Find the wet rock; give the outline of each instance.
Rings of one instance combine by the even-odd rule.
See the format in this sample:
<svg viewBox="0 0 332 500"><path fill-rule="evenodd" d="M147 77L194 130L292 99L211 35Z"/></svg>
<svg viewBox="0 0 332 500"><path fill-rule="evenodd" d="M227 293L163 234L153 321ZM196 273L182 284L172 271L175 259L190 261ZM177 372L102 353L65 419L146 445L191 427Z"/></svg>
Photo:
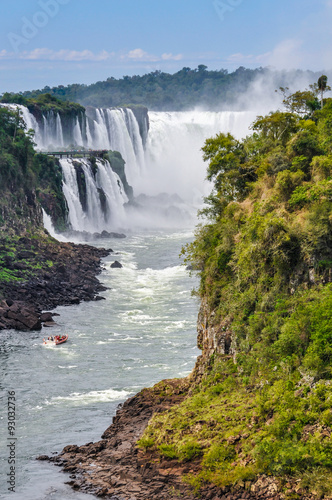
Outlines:
<svg viewBox="0 0 332 500"><path fill-rule="evenodd" d="M179 497L173 495L172 489L174 486L181 489L181 497L185 500L193 498L190 494L183 494L189 489L182 482L180 477L172 474L170 469L165 471L165 463L160 464L160 468L135 446L136 441L140 437L153 413L167 409L183 400L187 389L187 383L182 380L160 382L156 391L148 389L131 398L119 407L113 423L104 433L101 441L80 446L67 446L58 457L52 457L48 460L60 465L62 463L65 470L76 476L69 484L76 490L115 499L130 500L149 500L153 499L164 500L172 500ZM165 387L171 388L169 396L165 396Z"/></svg>
<svg viewBox="0 0 332 500"><path fill-rule="evenodd" d="M110 267L113 268L122 268L123 266L120 262L116 261L114 261L111 265Z"/></svg>
<svg viewBox="0 0 332 500"><path fill-rule="evenodd" d="M40 318L41 322L54 322L53 318L53 314L50 312L45 312L41 314Z"/></svg>
<svg viewBox="0 0 332 500"><path fill-rule="evenodd" d="M82 245L77 245L73 243L51 242L42 240L33 240L35 251L30 252L31 242L27 237L19 239L17 251L19 257L33 258L32 264L45 263L45 268L36 271L33 277L27 280L25 272L20 266L16 266L17 260L11 263L20 282L2 283L2 294L5 299L0 302L0 329L35 330L41 329L42 323L49 325L53 323L52 313L46 312L42 314L42 310L53 309L60 305L78 304L82 301L96 300L99 292L105 290L96 277L101 272L101 258L109 255L110 251L96 248L86 244Z"/></svg>
<svg viewBox="0 0 332 500"><path fill-rule="evenodd" d="M100 237L103 238L116 238L121 239L126 238L126 235L122 233L118 233L112 232L102 231L102 233L100 233Z"/></svg>
<svg viewBox="0 0 332 500"><path fill-rule="evenodd" d="M24 331L31 330L41 330L40 311L36 307L30 304L20 301L14 301L10 299L2 302L2 307L0 307L0 328L11 328Z"/></svg>

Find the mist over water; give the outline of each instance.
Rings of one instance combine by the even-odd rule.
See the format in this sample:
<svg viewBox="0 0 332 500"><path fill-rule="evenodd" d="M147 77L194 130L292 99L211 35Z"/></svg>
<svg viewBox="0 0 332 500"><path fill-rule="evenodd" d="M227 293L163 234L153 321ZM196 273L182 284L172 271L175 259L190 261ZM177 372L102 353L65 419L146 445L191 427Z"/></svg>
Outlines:
<svg viewBox="0 0 332 500"><path fill-rule="evenodd" d="M206 166L203 161L201 149L206 139L215 135L220 132L229 132L239 139L249 134L249 127L256 115L254 112L227 111L217 112L195 110L184 112L149 112L150 129L146 147L146 167L145 175L140 176L136 181L136 191L154 195L164 191L177 194L184 200L195 205L201 201L202 196L208 194L210 186L205 180L206 174Z"/></svg>
<svg viewBox="0 0 332 500"><path fill-rule="evenodd" d="M111 149L119 151L125 160L125 171L129 184L133 187L136 200L135 206L124 207L128 201L121 181L108 164L97 160L97 175L95 176L86 160L80 160L85 176L87 190L88 206L84 209L80 201L75 169L73 159L60 159L64 177L63 189L69 209L69 219L72 229L77 231L130 230L134 228L163 227L179 227L194 223L197 210L210 190L210 186L206 179L206 166L203 161L201 149L206 139L220 132L229 132L239 139L249 134L249 127L257 114L252 111L228 111L216 112L197 110L182 112L149 112L149 129L143 142L137 121L131 110L120 110L96 109L92 134L91 117L87 122L88 136L88 145L93 149ZM102 187L105 194L107 207L106 213L101 205L99 191ZM78 135L83 139L84 133L82 129ZM54 136L58 137L57 129L54 129ZM45 145L45 138L40 142ZM52 121L52 128L56 122Z"/></svg>
<svg viewBox="0 0 332 500"><path fill-rule="evenodd" d="M35 131L35 141L39 150L74 149L101 149L119 151L125 161L125 174L134 191L135 203L128 206L128 199L121 181L108 162L104 163L97 159L97 175L91 168L88 161L83 159L60 159L63 172L63 190L69 210L68 221L73 230L94 232L109 231L127 231L136 228L180 227L195 224L197 209L202 206L204 196L209 194L211 187L206 180L206 166L203 161L201 149L206 139L220 132L229 132L239 139L251 133L249 127L257 115L257 111L212 111L196 110L180 112L148 112L148 119L141 119L140 124L131 109L87 108L86 114L79 117L72 117L71 128L57 112L49 111L38 120L22 105L6 105L12 109L19 109L27 126ZM84 174L86 186L87 206L82 206L74 161L80 161ZM101 200L100 190L104 193L105 200ZM245 107L243 101L240 109Z"/></svg>

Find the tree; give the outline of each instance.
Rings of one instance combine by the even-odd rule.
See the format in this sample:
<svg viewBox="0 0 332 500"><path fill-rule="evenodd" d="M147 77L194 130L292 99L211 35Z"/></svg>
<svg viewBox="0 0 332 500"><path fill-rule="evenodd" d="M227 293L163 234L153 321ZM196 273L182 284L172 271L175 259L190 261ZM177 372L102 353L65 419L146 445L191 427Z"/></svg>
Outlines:
<svg viewBox="0 0 332 500"><path fill-rule="evenodd" d="M203 148L203 161L209 161L207 172L207 179L214 182L216 197L215 199L223 199L230 201L237 199L241 199L246 191L247 183L253 180L253 175L252 168L246 164L246 154L243 145L230 134L219 133L213 138L207 139ZM210 197L210 205L213 197Z"/></svg>
<svg viewBox="0 0 332 500"><path fill-rule="evenodd" d="M305 89L304 91L297 91L291 94L288 93L289 89L288 87L278 87L283 96L283 103L288 112L298 114L304 117L309 114L310 115L314 110L319 109L319 102L316 93L312 90Z"/></svg>
<svg viewBox="0 0 332 500"><path fill-rule="evenodd" d="M327 85L327 81L328 79L326 75L322 75L321 78L320 76L317 83L318 87L319 92L320 90L321 96L321 108L323 108L323 96L325 91L327 91L331 90L331 87Z"/></svg>
<svg viewBox="0 0 332 500"><path fill-rule="evenodd" d="M277 112L272 112L268 115L264 116L258 116L256 121L252 124L251 129L261 131L264 137L270 140L275 143L280 143L283 145L285 145L292 133L296 131L296 126L298 119L294 114L288 112L284 112L276 111Z"/></svg>
<svg viewBox="0 0 332 500"><path fill-rule="evenodd" d="M199 72L203 72L207 70L208 67L206 65L200 64L202 65L198 65L198 70Z"/></svg>
<svg viewBox="0 0 332 500"><path fill-rule="evenodd" d="M328 79L326 75L321 75L321 77L319 77L318 81L312 85L309 86L315 94L317 96L320 92L321 100L321 108L323 108L324 104L323 99L325 91L326 92L331 90L331 87L327 85L327 81Z"/></svg>

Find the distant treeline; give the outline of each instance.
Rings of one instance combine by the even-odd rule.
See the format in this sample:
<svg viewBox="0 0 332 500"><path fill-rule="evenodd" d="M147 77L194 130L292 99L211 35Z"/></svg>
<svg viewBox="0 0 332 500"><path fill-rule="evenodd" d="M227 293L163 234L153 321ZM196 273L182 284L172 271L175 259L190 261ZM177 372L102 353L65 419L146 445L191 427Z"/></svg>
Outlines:
<svg viewBox="0 0 332 500"><path fill-rule="evenodd" d="M224 69L209 71L205 65L200 65L195 69L185 67L174 74L165 73L158 70L142 76L125 76L121 79L109 78L91 85L73 84L66 86L61 85L51 88L47 86L42 89L22 93L23 97L35 98L40 94L48 93L62 100L80 103L85 106L106 107L111 107L131 105L143 105L152 110L170 111L185 110L199 105L207 109L222 109L225 103L230 104L234 103L239 95L247 91L250 86L258 77L273 78L276 88L281 85L287 85L291 79L307 75L312 82L317 76L311 72L296 71L290 72L274 72L267 68L248 69L241 67L230 73Z"/></svg>

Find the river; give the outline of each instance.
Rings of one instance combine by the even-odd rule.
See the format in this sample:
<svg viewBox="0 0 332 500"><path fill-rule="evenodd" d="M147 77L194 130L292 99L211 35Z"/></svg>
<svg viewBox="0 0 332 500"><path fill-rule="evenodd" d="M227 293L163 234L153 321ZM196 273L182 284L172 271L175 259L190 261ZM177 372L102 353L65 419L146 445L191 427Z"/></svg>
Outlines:
<svg viewBox="0 0 332 500"><path fill-rule="evenodd" d="M197 283L181 263L179 256L182 245L193 239L192 230L145 231L129 234L126 239L98 241L96 245L111 248L116 252L103 259L103 269L100 279L108 288L102 295L106 300L84 303L74 306L57 308L56 326L37 332L2 331L0 351L1 389L1 456L0 497L13 500L70 500L96 498L89 495L75 492L65 483L70 477L51 464L34 460L38 456L44 454L51 455L69 444L82 444L98 440L105 429L110 425L118 404L142 389L166 378L182 377L190 373L199 352L196 346L196 322L198 310L198 299L191 296L191 291ZM16 428L14 436L9 436L7 429L7 411L8 391L14 391ZM43 345L43 336L69 333L68 343L56 347ZM11 449L15 460L15 492L8 491L10 467L8 460ZM114 269L109 266L115 260L121 261L123 268Z"/></svg>

